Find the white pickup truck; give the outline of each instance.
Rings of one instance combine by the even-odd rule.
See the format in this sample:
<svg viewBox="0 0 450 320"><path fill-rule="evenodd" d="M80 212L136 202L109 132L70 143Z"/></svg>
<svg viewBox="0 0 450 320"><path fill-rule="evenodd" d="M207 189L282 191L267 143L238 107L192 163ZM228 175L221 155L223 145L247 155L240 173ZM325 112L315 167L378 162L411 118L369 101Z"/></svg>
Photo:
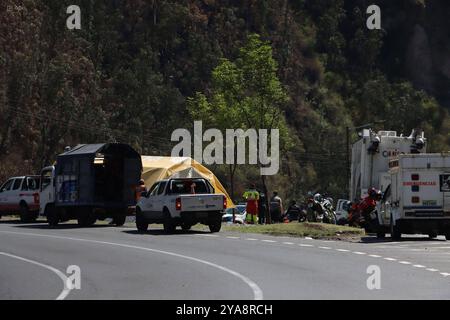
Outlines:
<svg viewBox="0 0 450 320"><path fill-rule="evenodd" d="M0 215L19 213L22 222L34 222L38 216L39 210L39 188L40 180L39 176L22 176L20 177L13 177L7 180L0 188Z"/></svg>
<svg viewBox="0 0 450 320"><path fill-rule="evenodd" d="M206 179L200 178L188 178L178 179L159 180L146 192L142 196L136 207L136 224L138 231L146 231L150 223L163 223L165 232L169 233L174 231L178 225L184 230L189 230L191 226L200 223L208 225L211 232L219 232L221 228L221 224L222 216L226 208L227 198L222 194L216 194L212 185Z"/></svg>

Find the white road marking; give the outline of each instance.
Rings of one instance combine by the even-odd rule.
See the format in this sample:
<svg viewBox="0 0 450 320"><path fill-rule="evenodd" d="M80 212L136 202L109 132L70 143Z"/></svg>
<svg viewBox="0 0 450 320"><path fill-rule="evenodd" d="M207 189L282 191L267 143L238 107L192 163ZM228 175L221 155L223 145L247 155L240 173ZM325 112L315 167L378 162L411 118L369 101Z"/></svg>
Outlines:
<svg viewBox="0 0 450 320"><path fill-rule="evenodd" d="M207 265L223 271L232 275L240 279L244 282L250 287L253 292L254 300L263 300L263 292L259 286L249 278L231 269L225 267L205 260L176 253L155 249L143 247L111 242L92 240L87 239L66 237L49 235L29 233L14 232L6 231L0 231L2 233L14 234L21 235L29 236L44 237L58 239L62 239L83 242L101 244L115 246L119 247L136 249L150 252L163 254L180 258L193 261Z"/></svg>
<svg viewBox="0 0 450 320"><path fill-rule="evenodd" d="M67 278L65 274L59 270L51 266L28 259L11 254L3 252L0 252L0 255L2 255L33 264L44 268L49 270L53 272L61 278L63 282L63 289L62 291L56 299L57 300L64 300L70 292L72 290L68 288L67 283Z"/></svg>
<svg viewBox="0 0 450 320"><path fill-rule="evenodd" d="M283 242L283 244L290 245L294 245L294 243L290 242Z"/></svg>
<svg viewBox="0 0 450 320"><path fill-rule="evenodd" d="M344 252L348 252L351 250L343 249L336 249L337 251Z"/></svg>
<svg viewBox="0 0 450 320"><path fill-rule="evenodd" d="M329 247L319 246L318 248L328 250L332 249Z"/></svg>
<svg viewBox="0 0 450 320"><path fill-rule="evenodd" d="M368 256L371 256L369 257L377 258L381 258L381 256L373 254L372 254Z"/></svg>
<svg viewBox="0 0 450 320"><path fill-rule="evenodd" d="M355 251L351 253L353 253L359 255L366 255L366 253L364 252Z"/></svg>
<svg viewBox="0 0 450 320"><path fill-rule="evenodd" d="M225 238L232 239L238 239L241 237L232 236L228 236Z"/></svg>
<svg viewBox="0 0 450 320"><path fill-rule="evenodd" d="M304 247L315 247L313 245L307 244L299 244L299 246Z"/></svg>
<svg viewBox="0 0 450 320"><path fill-rule="evenodd" d="M218 235L206 234L195 234L196 236L209 237L220 237Z"/></svg>
<svg viewBox="0 0 450 320"><path fill-rule="evenodd" d="M422 265L416 264L417 265L413 265L413 267L418 268L426 268L426 267Z"/></svg>
<svg viewBox="0 0 450 320"><path fill-rule="evenodd" d="M252 241L256 241L259 239L251 238L247 238L245 240Z"/></svg>
<svg viewBox="0 0 450 320"><path fill-rule="evenodd" d="M392 258L387 257L383 259L386 259L384 260L391 261L395 261L398 259Z"/></svg>
<svg viewBox="0 0 450 320"><path fill-rule="evenodd" d="M269 243L275 243L278 241L270 240L261 240L261 241Z"/></svg>
<svg viewBox="0 0 450 320"><path fill-rule="evenodd" d="M310 237L306 237L303 239L312 240L314 239Z"/></svg>
<svg viewBox="0 0 450 320"><path fill-rule="evenodd" d="M404 261L399 261L400 264L410 265L411 263L412 262Z"/></svg>
<svg viewBox="0 0 450 320"><path fill-rule="evenodd" d="M436 272L440 270L432 268L431 268L427 268L426 270L432 272Z"/></svg>
<svg viewBox="0 0 450 320"><path fill-rule="evenodd" d="M439 274L443 275L445 277L450 276L450 273L446 273L444 272Z"/></svg>

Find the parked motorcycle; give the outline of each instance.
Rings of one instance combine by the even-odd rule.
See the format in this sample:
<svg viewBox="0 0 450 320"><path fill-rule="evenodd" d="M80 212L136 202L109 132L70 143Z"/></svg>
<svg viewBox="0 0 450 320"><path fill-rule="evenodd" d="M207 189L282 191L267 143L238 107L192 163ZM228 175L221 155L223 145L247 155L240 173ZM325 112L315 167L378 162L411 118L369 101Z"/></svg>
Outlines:
<svg viewBox="0 0 450 320"><path fill-rule="evenodd" d="M306 218L308 222L318 222L323 223L336 224L336 216L333 209L331 202L327 199L320 201L320 199L309 198L307 206L307 214Z"/></svg>

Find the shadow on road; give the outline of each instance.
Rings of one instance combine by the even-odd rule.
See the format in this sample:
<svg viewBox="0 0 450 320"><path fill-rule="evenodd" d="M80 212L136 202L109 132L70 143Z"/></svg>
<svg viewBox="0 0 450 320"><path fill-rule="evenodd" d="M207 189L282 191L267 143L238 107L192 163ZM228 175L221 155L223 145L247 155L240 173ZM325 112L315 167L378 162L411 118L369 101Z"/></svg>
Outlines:
<svg viewBox="0 0 450 320"><path fill-rule="evenodd" d="M23 223L19 225L14 226L17 228L34 229L49 230L56 230L61 229L59 230L70 229L90 229L107 228L111 228L115 227L114 225L96 224L86 227L80 227L78 224L74 223L60 224L57 226L50 226L47 224L23 224Z"/></svg>
<svg viewBox="0 0 450 320"><path fill-rule="evenodd" d="M155 229L151 230L151 229L145 232L141 232L137 230L127 230L121 231L128 234L137 235L143 235L141 236L150 235L164 236L171 235L192 234L210 234L210 231L192 230L185 231L181 230L175 230L175 231L171 233L167 233L162 229Z"/></svg>

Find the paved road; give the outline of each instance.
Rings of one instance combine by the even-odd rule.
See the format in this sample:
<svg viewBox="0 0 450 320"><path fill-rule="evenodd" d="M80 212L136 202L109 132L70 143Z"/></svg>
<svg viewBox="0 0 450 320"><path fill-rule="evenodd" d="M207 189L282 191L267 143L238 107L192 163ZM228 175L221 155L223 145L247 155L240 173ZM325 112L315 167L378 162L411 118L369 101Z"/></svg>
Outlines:
<svg viewBox="0 0 450 320"><path fill-rule="evenodd" d="M178 232L172 235L166 235L160 230L151 230L145 234L139 234L132 228L120 228L102 225L86 228L79 228L75 225L65 224L54 230L43 224L22 224L0 221L0 299L450 299L450 243L441 239L431 241L425 238L412 238L399 242L377 242L372 237L356 243L244 234L191 232ZM68 265L78 265L81 271L81 289L68 290L64 282ZM372 265L380 266L381 274L381 290L371 290L367 289L367 268Z"/></svg>

